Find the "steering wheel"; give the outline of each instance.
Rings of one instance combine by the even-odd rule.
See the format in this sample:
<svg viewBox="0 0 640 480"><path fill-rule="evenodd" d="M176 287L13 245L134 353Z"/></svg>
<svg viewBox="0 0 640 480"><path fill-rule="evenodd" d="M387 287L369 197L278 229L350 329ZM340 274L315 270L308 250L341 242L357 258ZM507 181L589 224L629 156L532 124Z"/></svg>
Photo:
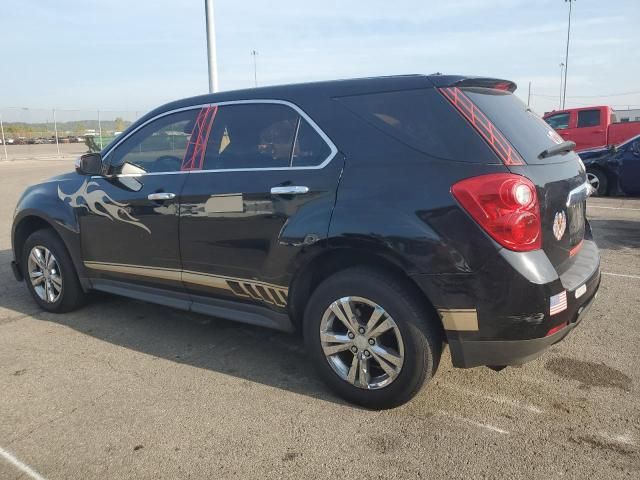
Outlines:
<svg viewBox="0 0 640 480"><path fill-rule="evenodd" d="M158 172L179 171L182 163L182 159L176 156L170 155L164 155L157 158L153 165L153 171Z"/></svg>

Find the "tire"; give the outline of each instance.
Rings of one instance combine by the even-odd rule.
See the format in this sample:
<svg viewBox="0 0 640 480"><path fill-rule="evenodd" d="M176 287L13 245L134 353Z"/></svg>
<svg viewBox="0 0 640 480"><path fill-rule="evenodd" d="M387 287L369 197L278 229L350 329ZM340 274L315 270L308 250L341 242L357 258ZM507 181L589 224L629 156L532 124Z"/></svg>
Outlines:
<svg viewBox="0 0 640 480"><path fill-rule="evenodd" d="M36 302L42 309L55 313L65 313L79 308L85 302L85 295L80 284L76 271L66 248L55 232L49 229L34 231L27 239L23 248L21 263L22 272L29 291ZM47 250L51 253L53 260L50 264L51 269L47 272L48 278L44 278L37 287L32 282L32 270L45 271L35 259L30 262L30 255L34 250L34 259L44 257L43 253ZM49 297L49 293L44 286L48 281L54 298ZM40 278L35 276L35 271L33 278ZM55 281L59 276L59 282Z"/></svg>
<svg viewBox="0 0 640 480"><path fill-rule="evenodd" d="M599 169L596 168L587 170L587 179L591 186L595 188L594 196L606 196L608 191L608 179L605 173Z"/></svg>
<svg viewBox="0 0 640 480"><path fill-rule="evenodd" d="M320 375L330 388L347 401L372 409L383 409L396 407L409 401L436 372L442 351L442 332L439 320L406 280L368 268L356 267L336 273L321 283L313 293L305 309L303 330L306 349ZM353 311L362 313L359 324L364 329L372 304L384 310L386 315L381 317L380 322L384 323L390 318L395 327L374 338L374 346L369 346L377 327L348 341L349 333L353 334L354 324L348 329L343 321L328 308L337 306L335 302L347 298L352 299ZM382 367L379 353L403 352L394 359L394 363L387 363L385 371ZM351 373L356 362L367 361L366 372L362 375L357 367L356 378ZM333 355L325 356L325 349L339 346L350 345L347 349ZM397 368L398 359L403 354L404 358L398 372L392 377L386 370ZM340 343L327 343L322 340L341 337ZM355 346L362 360L356 360L352 350ZM371 304L359 303L362 299ZM368 353L369 359L363 356Z"/></svg>

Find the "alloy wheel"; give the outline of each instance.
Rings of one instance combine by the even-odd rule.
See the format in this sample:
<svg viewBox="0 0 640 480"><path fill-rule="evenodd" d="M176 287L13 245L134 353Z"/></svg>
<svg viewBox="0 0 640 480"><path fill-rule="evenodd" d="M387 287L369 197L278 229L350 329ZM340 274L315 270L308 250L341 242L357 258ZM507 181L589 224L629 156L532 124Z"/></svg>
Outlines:
<svg viewBox="0 0 640 480"><path fill-rule="evenodd" d="M600 186L600 181L598 177L594 174L589 172L587 172L587 180L591 186L593 188L595 193L597 193Z"/></svg>
<svg viewBox="0 0 640 480"><path fill-rule="evenodd" d="M63 281L58 262L52 252L47 248L43 246L36 246L32 248L28 258L28 266L29 278L32 286L39 298L45 302L53 304L59 299L62 292Z"/></svg>
<svg viewBox="0 0 640 480"><path fill-rule="evenodd" d="M366 389L379 389L387 386L397 378L404 362L404 347L400 331L394 320L383 308L372 301L362 297L349 296L341 298L333 302L324 313L320 326L320 338L323 351L328 363L340 378L359 388Z"/></svg>

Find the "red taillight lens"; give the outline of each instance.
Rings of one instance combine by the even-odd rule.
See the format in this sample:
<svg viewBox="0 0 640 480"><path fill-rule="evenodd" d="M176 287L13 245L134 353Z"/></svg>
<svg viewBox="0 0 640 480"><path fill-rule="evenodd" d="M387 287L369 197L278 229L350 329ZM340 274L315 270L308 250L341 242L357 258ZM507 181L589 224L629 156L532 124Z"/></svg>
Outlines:
<svg viewBox="0 0 640 480"><path fill-rule="evenodd" d="M541 225L538 201L535 186L526 178L518 175L506 173L479 176L463 180L453 185L451 189L453 195L461 205L482 228L495 240L501 245L511 250L518 251L528 251L538 249L542 247Z"/></svg>

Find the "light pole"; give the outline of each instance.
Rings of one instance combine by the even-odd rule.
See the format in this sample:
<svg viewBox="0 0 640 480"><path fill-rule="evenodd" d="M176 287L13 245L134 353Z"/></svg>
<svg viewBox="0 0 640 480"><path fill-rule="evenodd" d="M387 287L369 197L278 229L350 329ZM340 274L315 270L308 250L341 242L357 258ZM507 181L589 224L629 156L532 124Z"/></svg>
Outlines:
<svg viewBox="0 0 640 480"><path fill-rule="evenodd" d="M218 91L217 57L215 37L215 32L214 11L213 0L205 0L206 25L207 45L208 62L209 84L209 93L214 93Z"/></svg>
<svg viewBox="0 0 640 480"><path fill-rule="evenodd" d="M569 49L570 37L571 17L572 9L572 2L577 0L565 0L565 4L568 1L569 7L568 28L567 33L566 52L564 66L564 86L562 102L562 109L565 109L566 99L567 78L568 66Z"/></svg>
<svg viewBox="0 0 640 480"><path fill-rule="evenodd" d="M254 74L254 86L256 87L258 86L257 79L257 58L258 52L255 50L253 50L252 49L251 54L253 58Z"/></svg>
<svg viewBox="0 0 640 480"><path fill-rule="evenodd" d="M5 135L4 134L4 130L2 118L2 114L0 112L0 129L3 146L4 150L5 160L8 160L8 156L7 152Z"/></svg>
<svg viewBox="0 0 640 480"><path fill-rule="evenodd" d="M563 72L565 64L561 62L559 65L560 67L560 84L559 103L559 109L562 109L562 103L563 83Z"/></svg>

